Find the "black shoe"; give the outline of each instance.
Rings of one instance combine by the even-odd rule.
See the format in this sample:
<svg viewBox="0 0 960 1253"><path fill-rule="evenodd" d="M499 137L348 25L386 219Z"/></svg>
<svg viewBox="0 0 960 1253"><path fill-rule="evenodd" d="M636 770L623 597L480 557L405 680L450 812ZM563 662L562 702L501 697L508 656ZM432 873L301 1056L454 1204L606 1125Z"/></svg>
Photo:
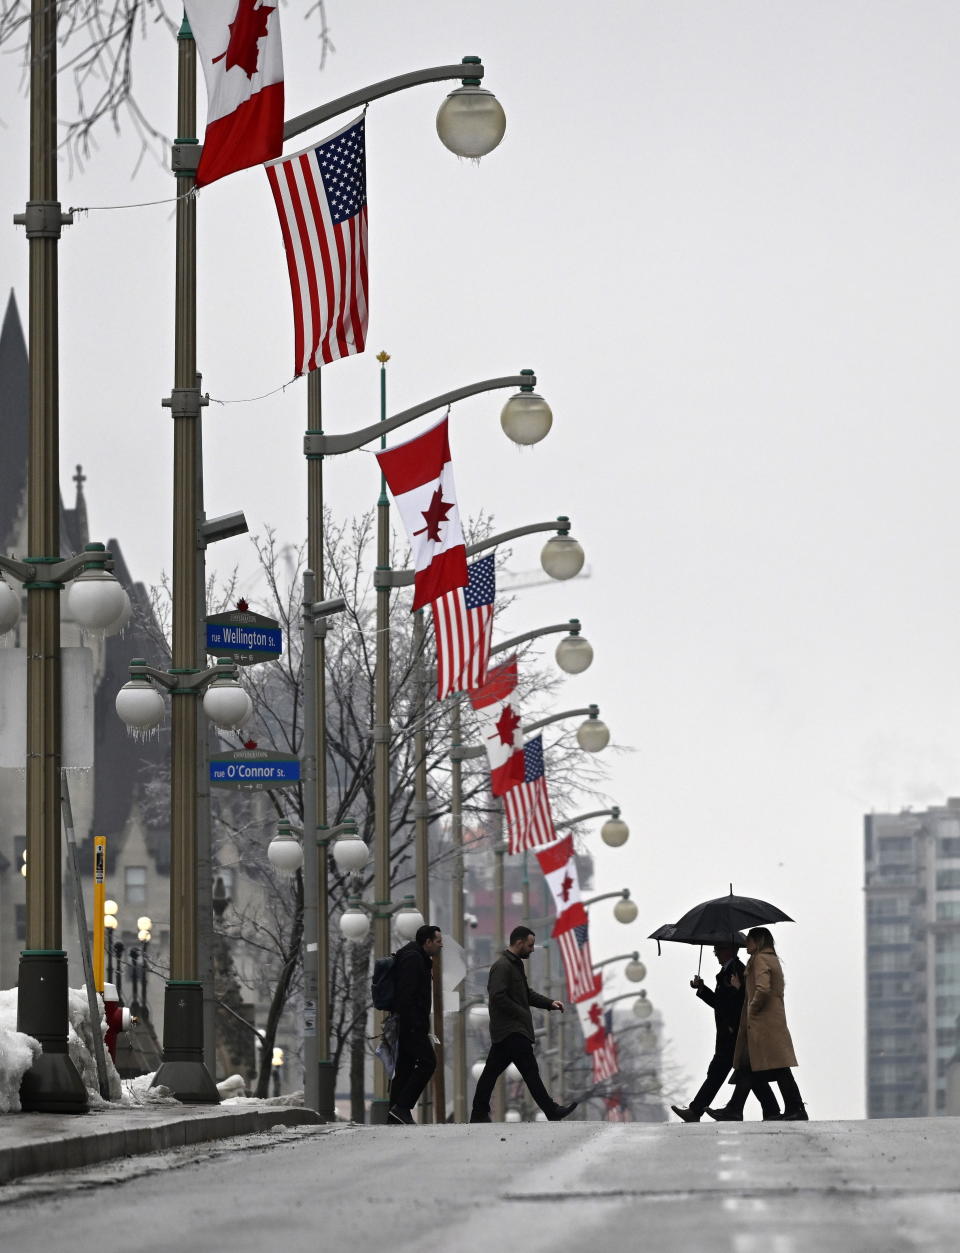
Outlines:
<svg viewBox="0 0 960 1253"><path fill-rule="evenodd" d="M410 1110L404 1108L396 1105L391 1105L389 1109L387 1119L388 1123L407 1125L416 1125Z"/></svg>
<svg viewBox="0 0 960 1253"><path fill-rule="evenodd" d="M702 1112L689 1108L682 1108L671 1104L671 1110L681 1119L686 1123L690 1123L699 1122L702 1116Z"/></svg>
<svg viewBox="0 0 960 1253"><path fill-rule="evenodd" d="M801 1104L798 1108L784 1112L781 1116L781 1121L809 1121L809 1117L806 1112L805 1106Z"/></svg>
<svg viewBox="0 0 960 1253"><path fill-rule="evenodd" d="M483 1113L479 1111L473 1110L469 1119L469 1123L491 1123L492 1119L489 1113Z"/></svg>
<svg viewBox="0 0 960 1253"><path fill-rule="evenodd" d="M575 1101L567 1105L561 1106L556 1106L552 1115L548 1116L548 1121L561 1121L574 1111L579 1102Z"/></svg>
<svg viewBox="0 0 960 1253"><path fill-rule="evenodd" d="M705 1112L716 1121L743 1121L743 1114L730 1111L729 1107L715 1109L708 1107Z"/></svg>
<svg viewBox="0 0 960 1253"><path fill-rule="evenodd" d="M764 1113L761 1120L765 1122L770 1121L780 1121L782 1118L781 1112L774 1112Z"/></svg>

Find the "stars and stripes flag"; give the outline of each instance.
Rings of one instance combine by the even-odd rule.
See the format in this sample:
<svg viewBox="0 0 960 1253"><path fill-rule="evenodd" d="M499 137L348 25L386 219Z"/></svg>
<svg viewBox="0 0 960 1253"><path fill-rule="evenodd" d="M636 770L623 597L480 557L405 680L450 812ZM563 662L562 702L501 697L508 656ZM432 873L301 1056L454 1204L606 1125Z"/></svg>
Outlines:
<svg viewBox="0 0 960 1253"><path fill-rule="evenodd" d="M486 682L491 643L495 595L495 556L491 554L469 565L467 586L450 592L432 603L437 659L438 701L455 691L469 691L481 688Z"/></svg>
<svg viewBox="0 0 960 1253"><path fill-rule="evenodd" d="M611 1078L619 1072L618 1049L613 1035L608 1032L603 1042L592 1054L593 1072L592 1077L594 1083L601 1083Z"/></svg>
<svg viewBox="0 0 960 1253"><path fill-rule="evenodd" d="M421 435L377 453L376 457L406 529L412 546L415 572L413 611L468 583L466 553L457 501L448 431L448 421L446 417Z"/></svg>
<svg viewBox="0 0 960 1253"><path fill-rule="evenodd" d="M608 1035L602 1002L603 982L602 975L596 974L593 990L584 997L575 1002L584 1038L584 1051L588 1054L592 1054L603 1045Z"/></svg>
<svg viewBox="0 0 960 1253"><path fill-rule="evenodd" d="M279 6L251 0L184 0L184 6L205 78L208 101L207 121L202 152L195 178L197 187L205 186L229 174L269 160L283 152L284 86Z"/></svg>
<svg viewBox="0 0 960 1253"><path fill-rule="evenodd" d="M538 861L556 904L557 918L551 934L556 937L574 927L584 924L588 921L586 910L582 902L578 869L576 864L572 834L536 852Z"/></svg>
<svg viewBox="0 0 960 1253"><path fill-rule="evenodd" d="M589 925L585 923L562 933L557 939L566 976L569 1000L574 1003L586 996L591 995L595 987L595 974L592 968L589 940Z"/></svg>
<svg viewBox="0 0 960 1253"><path fill-rule="evenodd" d="M486 681L481 688L469 693L471 704L477 715L479 735L487 751L491 778L491 791L494 796L502 796L524 780L524 753L521 722L515 690L518 682L517 657L515 653L504 662L488 671Z"/></svg>
<svg viewBox="0 0 960 1253"><path fill-rule="evenodd" d="M555 842L556 837L545 779L542 736L538 736L525 743L523 750L523 779L504 793L503 800L509 835L509 850L512 855Z"/></svg>
<svg viewBox="0 0 960 1253"><path fill-rule="evenodd" d="M266 171L279 215L288 268L294 315L294 364L297 377L326 363L364 351L368 321L367 206L365 164L365 122L362 116L316 146L266 164Z"/></svg>

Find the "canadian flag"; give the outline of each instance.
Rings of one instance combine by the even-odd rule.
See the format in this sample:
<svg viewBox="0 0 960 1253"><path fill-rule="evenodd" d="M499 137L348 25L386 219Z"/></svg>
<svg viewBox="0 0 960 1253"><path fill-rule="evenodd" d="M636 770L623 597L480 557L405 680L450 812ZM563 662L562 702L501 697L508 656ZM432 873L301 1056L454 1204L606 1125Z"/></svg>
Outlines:
<svg viewBox="0 0 960 1253"><path fill-rule="evenodd" d="M409 536L413 551L415 572L413 611L468 583L469 578L465 547L456 497L448 434L448 419L443 419L420 436L376 454L379 463Z"/></svg>
<svg viewBox="0 0 960 1253"><path fill-rule="evenodd" d="M590 1055L603 1046L607 1036L602 999L603 984L602 975L598 974L593 992L575 1003L579 1017L585 1043L585 1052Z"/></svg>
<svg viewBox="0 0 960 1253"><path fill-rule="evenodd" d="M556 937L588 922L586 910L582 902L578 872L575 859L572 834L563 839L542 849L538 849L536 854L545 878L556 902L557 917L551 936Z"/></svg>
<svg viewBox="0 0 960 1253"><path fill-rule="evenodd" d="M487 671L487 679L483 686L469 693L471 703L477 715L481 739L487 750L491 776L491 791L494 796L501 796L524 779L524 759L522 729L515 693L518 680L517 656L513 655L506 662Z"/></svg>
<svg viewBox="0 0 960 1253"><path fill-rule="evenodd" d="M207 185L233 172L261 163L281 155L283 145L284 84L278 0L269 5L262 0L184 0L187 18L197 46L207 86L208 112L203 150L195 179L197 186Z"/></svg>

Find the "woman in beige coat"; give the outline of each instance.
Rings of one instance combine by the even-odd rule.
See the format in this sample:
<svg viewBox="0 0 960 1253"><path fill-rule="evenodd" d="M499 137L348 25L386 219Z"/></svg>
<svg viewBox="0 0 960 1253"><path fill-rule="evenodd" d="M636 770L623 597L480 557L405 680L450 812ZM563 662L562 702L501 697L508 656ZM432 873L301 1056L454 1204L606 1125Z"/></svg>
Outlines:
<svg viewBox="0 0 960 1253"><path fill-rule="evenodd" d="M786 1019L784 1005L784 977L771 932L759 926L748 931L746 949L750 956L745 971L746 990L733 1063L739 1076L777 1082L784 1102L783 1120L795 1121L808 1120L804 1104L791 1068L798 1065Z"/></svg>

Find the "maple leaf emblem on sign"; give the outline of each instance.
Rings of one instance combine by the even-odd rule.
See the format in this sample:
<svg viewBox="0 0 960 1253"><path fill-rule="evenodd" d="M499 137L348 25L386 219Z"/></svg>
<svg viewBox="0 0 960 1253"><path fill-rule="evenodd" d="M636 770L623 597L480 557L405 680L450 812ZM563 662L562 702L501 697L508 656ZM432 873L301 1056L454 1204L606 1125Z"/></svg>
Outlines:
<svg viewBox="0 0 960 1253"><path fill-rule="evenodd" d="M516 730L520 723L520 718L508 703L503 709L495 725L498 736L501 744L505 746L513 744Z"/></svg>
<svg viewBox="0 0 960 1253"><path fill-rule="evenodd" d="M562 881L560 893L563 901L568 902L570 894L574 882L571 876L567 874Z"/></svg>
<svg viewBox="0 0 960 1253"><path fill-rule="evenodd" d="M227 49L213 60L214 64L226 58L226 71L238 65L251 79L257 71L259 55L259 41L266 37L268 18L277 6L255 8L257 0L240 0L235 19L229 24L230 36Z"/></svg>
<svg viewBox="0 0 960 1253"><path fill-rule="evenodd" d="M599 1004L595 1002L591 1006L588 1012L588 1017L594 1026L598 1026L602 1018L602 1010Z"/></svg>
<svg viewBox="0 0 960 1253"><path fill-rule="evenodd" d="M448 521L448 515L453 506L453 502L445 502L442 497L442 488L438 485L433 494L428 509L421 513L427 525L412 534L416 536L426 532L428 540L438 542L440 541L440 527L441 523Z"/></svg>

